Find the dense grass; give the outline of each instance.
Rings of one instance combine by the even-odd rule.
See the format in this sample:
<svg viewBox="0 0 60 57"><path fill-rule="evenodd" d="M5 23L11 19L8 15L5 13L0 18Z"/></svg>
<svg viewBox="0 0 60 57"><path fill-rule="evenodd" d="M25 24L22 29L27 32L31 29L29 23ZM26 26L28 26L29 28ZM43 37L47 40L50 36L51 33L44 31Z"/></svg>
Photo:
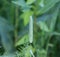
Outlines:
<svg viewBox="0 0 60 57"><path fill-rule="evenodd" d="M57 1L53 0L0 0L0 57L59 57L60 55L60 0L55 0Z"/></svg>

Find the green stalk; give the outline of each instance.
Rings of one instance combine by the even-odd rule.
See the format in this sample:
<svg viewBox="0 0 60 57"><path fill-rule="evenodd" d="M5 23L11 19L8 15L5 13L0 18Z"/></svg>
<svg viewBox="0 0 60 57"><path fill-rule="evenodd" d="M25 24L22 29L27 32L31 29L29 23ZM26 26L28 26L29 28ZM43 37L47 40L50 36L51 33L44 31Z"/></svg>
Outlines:
<svg viewBox="0 0 60 57"><path fill-rule="evenodd" d="M15 14L15 29L14 33L15 35L14 34L15 38L15 43L17 41L18 33L18 7L16 5Z"/></svg>
<svg viewBox="0 0 60 57"><path fill-rule="evenodd" d="M54 16L53 19L51 21L50 28L53 33L55 26L57 19L58 12L58 8L57 8L54 13L55 18ZM47 42L46 51L48 52L49 45L48 47L48 45L52 35L50 33L49 38ZM47 52L46 55L47 57Z"/></svg>
<svg viewBox="0 0 60 57"><path fill-rule="evenodd" d="M51 40L51 35L49 35L49 39L47 40L46 49L46 56L44 57L47 57L48 50L49 46L50 38Z"/></svg>

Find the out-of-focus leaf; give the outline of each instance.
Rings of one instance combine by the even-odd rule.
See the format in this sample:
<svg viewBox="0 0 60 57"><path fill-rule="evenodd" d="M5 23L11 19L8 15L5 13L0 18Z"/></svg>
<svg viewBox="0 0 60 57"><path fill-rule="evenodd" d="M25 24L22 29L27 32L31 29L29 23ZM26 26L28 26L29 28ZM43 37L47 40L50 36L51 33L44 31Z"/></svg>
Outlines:
<svg viewBox="0 0 60 57"><path fill-rule="evenodd" d="M11 52L14 50L13 45L12 38L10 38L11 36L9 33L10 30L11 32L12 28L8 23L3 17L0 17L0 29L1 41L6 52L10 53Z"/></svg>
<svg viewBox="0 0 60 57"><path fill-rule="evenodd" d="M9 11L8 14L9 15L8 18L11 24L13 25L14 24L14 20L15 16L14 18L15 8L14 6L11 2L10 9L7 11Z"/></svg>
<svg viewBox="0 0 60 57"><path fill-rule="evenodd" d="M59 11L59 7L56 7L56 9L54 8L49 12L51 12L51 16L49 20L47 20L47 25L49 26L50 30L50 31L54 31L55 26L57 18L58 13ZM49 23L50 23L50 24L49 25Z"/></svg>
<svg viewBox="0 0 60 57"><path fill-rule="evenodd" d="M19 0L15 1L12 1L12 3L13 3L20 6L25 7L26 5L25 0Z"/></svg>
<svg viewBox="0 0 60 57"><path fill-rule="evenodd" d="M27 2L27 4L31 4L35 2L37 0L27 0L26 4Z"/></svg>
<svg viewBox="0 0 60 57"><path fill-rule="evenodd" d="M40 57L38 56L42 57L46 57L46 55L47 51L43 49L39 50L38 48L37 53L37 57Z"/></svg>
<svg viewBox="0 0 60 57"><path fill-rule="evenodd" d="M25 35L21 38L21 39L16 42L15 46L18 46L26 43L29 42L28 34L27 34Z"/></svg>
<svg viewBox="0 0 60 57"><path fill-rule="evenodd" d="M29 46L26 48L25 57L30 57L31 55L30 51L31 49L33 53L34 52L34 48L31 46Z"/></svg>
<svg viewBox="0 0 60 57"><path fill-rule="evenodd" d="M12 1L12 3L17 4L15 5L21 6L23 12L24 12L30 9L32 7L28 5L27 5L25 1L26 0L20 0L16 1Z"/></svg>
<svg viewBox="0 0 60 57"><path fill-rule="evenodd" d="M43 7L46 6L44 4L44 0L41 0L39 4L42 8Z"/></svg>
<svg viewBox="0 0 60 57"><path fill-rule="evenodd" d="M16 57L16 54L8 54L6 55L7 54L0 56L1 57Z"/></svg>
<svg viewBox="0 0 60 57"><path fill-rule="evenodd" d="M5 29L6 28L6 31L8 31L8 30L10 31L13 30L14 28L10 23L8 23L8 20L4 19L3 17L0 16L0 26L2 26L5 27L5 28L2 28ZM7 26L7 27L6 27Z"/></svg>
<svg viewBox="0 0 60 57"><path fill-rule="evenodd" d="M49 32L49 30L46 24L47 23L45 23L41 21L40 21L38 25L39 26L41 30L48 32Z"/></svg>
<svg viewBox="0 0 60 57"><path fill-rule="evenodd" d="M53 35L60 36L60 33L58 32L52 32L51 35Z"/></svg>
<svg viewBox="0 0 60 57"><path fill-rule="evenodd" d="M56 30L57 32L60 32L60 11L59 11L59 13L58 13L58 19L57 19L57 23L56 23ZM60 9L59 9L60 10Z"/></svg>
<svg viewBox="0 0 60 57"><path fill-rule="evenodd" d="M50 10L50 9L56 5L56 3L60 1L60 0L55 0L57 1L53 0L50 0L50 3L48 0L48 3L42 8L37 12L37 15L40 15L45 13Z"/></svg>
<svg viewBox="0 0 60 57"><path fill-rule="evenodd" d="M33 13L32 11L27 11L23 13L21 17L22 17L24 21L24 25L26 26L28 24L30 17Z"/></svg>
<svg viewBox="0 0 60 57"><path fill-rule="evenodd" d="M53 47L54 45L49 43L48 45L49 47Z"/></svg>
<svg viewBox="0 0 60 57"><path fill-rule="evenodd" d="M50 18L51 14L48 14L46 13L42 15L37 17L36 22L39 23L41 21L46 22L44 21L50 20Z"/></svg>

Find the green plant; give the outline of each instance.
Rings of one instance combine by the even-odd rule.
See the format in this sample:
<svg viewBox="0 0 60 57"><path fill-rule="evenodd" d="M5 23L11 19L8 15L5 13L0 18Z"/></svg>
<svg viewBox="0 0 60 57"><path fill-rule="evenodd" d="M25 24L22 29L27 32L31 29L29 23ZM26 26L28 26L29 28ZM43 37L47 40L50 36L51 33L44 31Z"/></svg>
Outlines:
<svg viewBox="0 0 60 57"><path fill-rule="evenodd" d="M0 17L1 15L0 20L0 27L1 43L3 47L3 48L0 49L5 51L0 52L1 53L5 54L2 56L9 55L7 56L12 56L13 54L13 57L50 57L51 54L51 57L55 57L56 51L58 52L58 50L54 48L58 48L56 46L58 42L60 34L60 30L59 26L60 22L60 15L59 17L60 13L59 14L60 10L59 12L60 8L60 0L45 0L47 1L43 0L19 0L11 1L13 0L8 1L2 0L1 1L3 4L0 3L1 4ZM58 56L59 57L60 55Z"/></svg>

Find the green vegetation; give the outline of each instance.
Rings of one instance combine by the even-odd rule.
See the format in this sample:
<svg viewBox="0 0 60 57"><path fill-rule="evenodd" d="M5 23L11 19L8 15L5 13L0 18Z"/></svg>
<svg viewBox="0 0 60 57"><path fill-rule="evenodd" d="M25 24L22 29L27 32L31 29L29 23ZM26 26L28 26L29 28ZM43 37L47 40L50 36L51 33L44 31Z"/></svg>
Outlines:
<svg viewBox="0 0 60 57"><path fill-rule="evenodd" d="M60 0L0 0L0 57L60 57Z"/></svg>

